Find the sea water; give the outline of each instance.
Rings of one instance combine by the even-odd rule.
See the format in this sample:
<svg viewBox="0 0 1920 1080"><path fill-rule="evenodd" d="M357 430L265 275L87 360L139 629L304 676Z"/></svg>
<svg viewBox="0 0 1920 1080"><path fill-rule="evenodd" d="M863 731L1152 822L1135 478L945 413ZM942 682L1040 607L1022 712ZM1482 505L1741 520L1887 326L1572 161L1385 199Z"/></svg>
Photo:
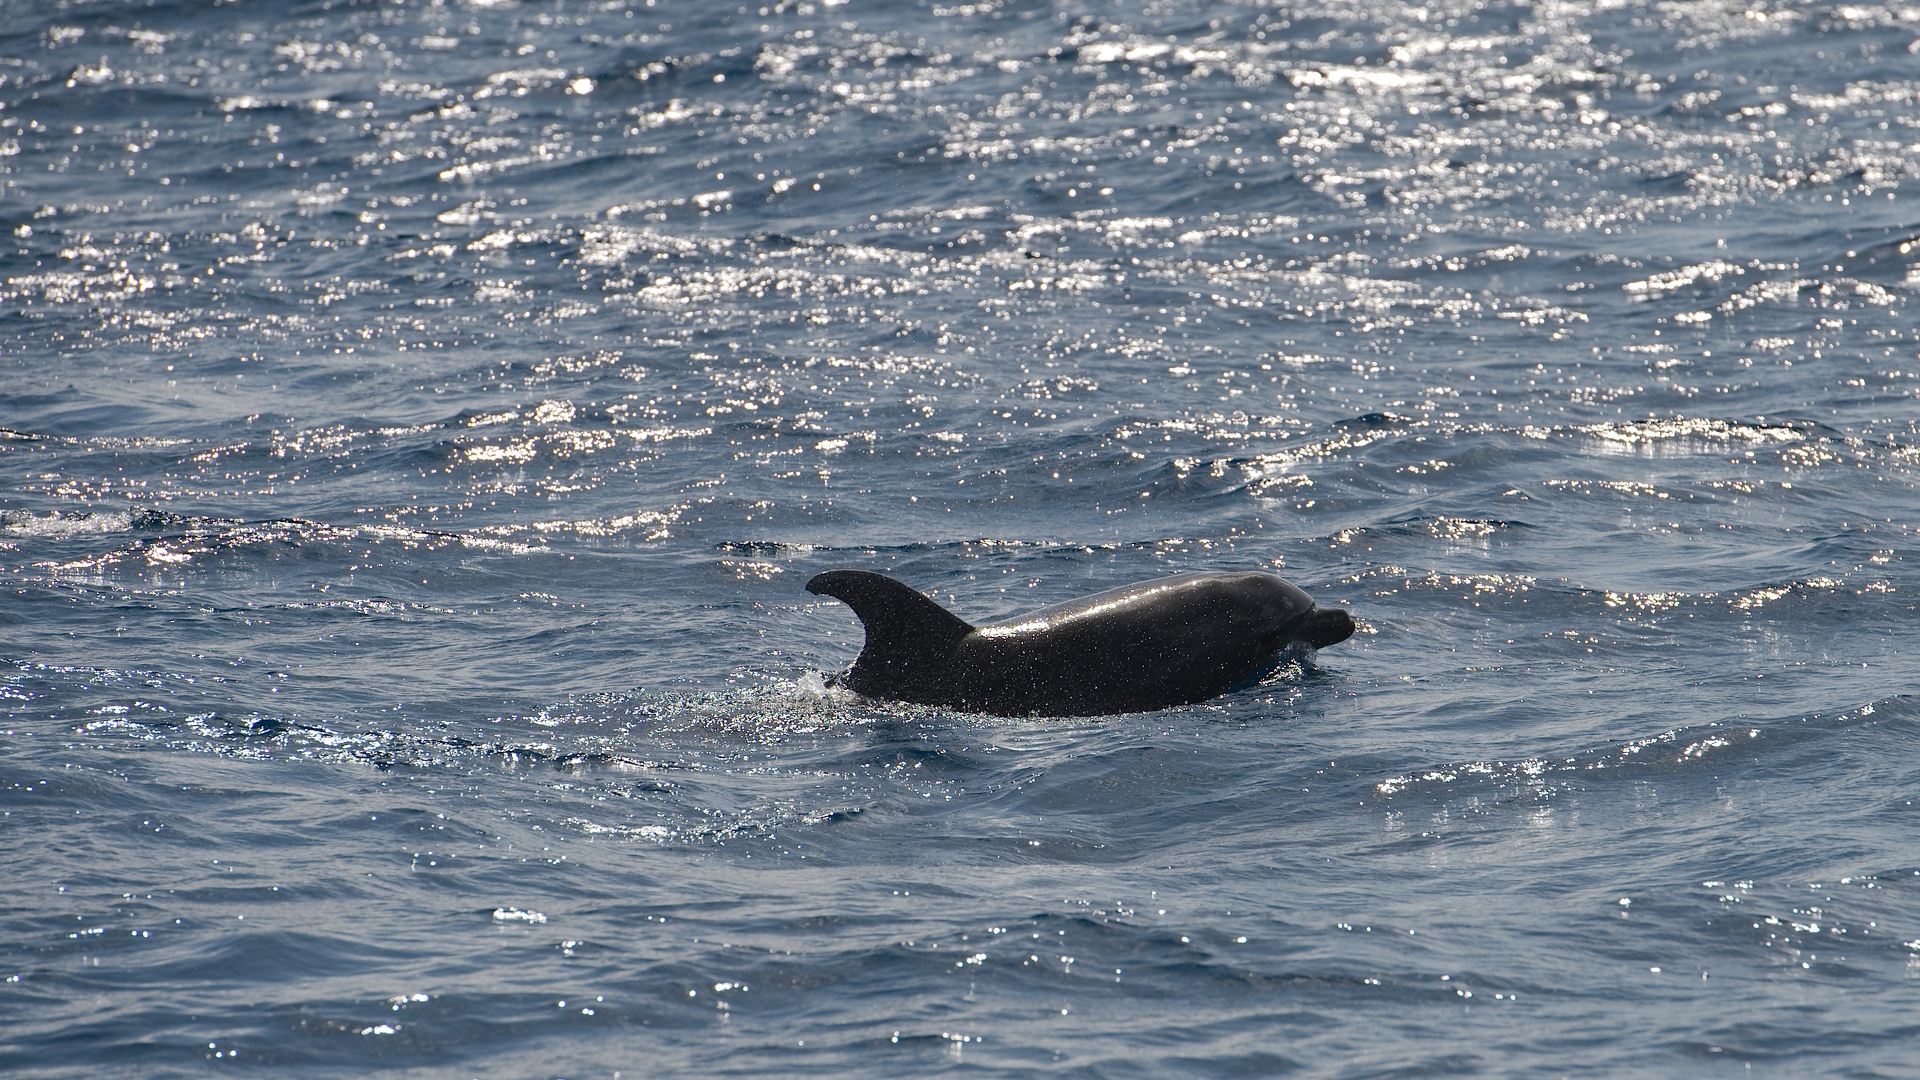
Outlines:
<svg viewBox="0 0 1920 1080"><path fill-rule="evenodd" d="M1913 653L1920 393L1913 240L1920 232L1920 12L1900 3L1180 3L579 0L0 0L0 1070L14 1076L915 1076L1913 1075L1920 1066L1920 705ZM1362 632L1217 702L1137 716L1015 720L859 700L826 689L861 647L861 624L803 583L837 566L885 571L978 623L1175 571L1269 569L1355 614Z"/></svg>

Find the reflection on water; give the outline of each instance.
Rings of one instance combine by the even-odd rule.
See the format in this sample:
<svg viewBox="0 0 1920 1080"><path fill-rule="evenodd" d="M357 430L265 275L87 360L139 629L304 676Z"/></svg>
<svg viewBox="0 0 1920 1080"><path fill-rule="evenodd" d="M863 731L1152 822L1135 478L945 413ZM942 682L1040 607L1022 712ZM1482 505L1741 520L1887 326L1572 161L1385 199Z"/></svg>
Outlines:
<svg viewBox="0 0 1920 1080"><path fill-rule="evenodd" d="M1909 837L1913 516L1920 361L1911 325L1914 21L1894 6L1352 4L1285 8L964 4L403 3L126 9L44 4L0 20L0 657L0 819L14 825L3 968L20 1023L0 1062L23 1075L198 1071L210 1060L343 1069L485 1067L505 1074L668 1071L895 1073L966 1064L1104 1072L1481 1071L1584 1058L1611 1073L1751 1064L1899 1071L1919 921ZM1016 722L858 700L825 684L861 647L859 623L800 584L838 565L894 572L983 624L1175 570L1275 569L1362 621L1355 639L1218 702L1144 716Z"/></svg>

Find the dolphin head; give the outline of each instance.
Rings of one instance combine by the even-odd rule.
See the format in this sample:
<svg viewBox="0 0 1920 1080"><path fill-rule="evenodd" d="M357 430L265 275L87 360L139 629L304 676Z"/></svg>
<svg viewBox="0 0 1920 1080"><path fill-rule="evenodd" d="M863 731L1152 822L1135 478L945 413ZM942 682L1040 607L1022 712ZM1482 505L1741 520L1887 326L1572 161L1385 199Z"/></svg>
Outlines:
<svg viewBox="0 0 1920 1080"><path fill-rule="evenodd" d="M1356 624L1349 612L1342 608L1332 607L1321 608L1316 605L1300 619L1296 636L1317 649L1327 647L1345 640L1356 632Z"/></svg>
<svg viewBox="0 0 1920 1080"><path fill-rule="evenodd" d="M1275 651L1295 641L1304 642L1318 649L1344 641L1355 632L1356 625L1350 614L1343 608L1318 606L1303 590L1273 574L1249 575L1248 593L1262 611L1262 625L1269 628Z"/></svg>

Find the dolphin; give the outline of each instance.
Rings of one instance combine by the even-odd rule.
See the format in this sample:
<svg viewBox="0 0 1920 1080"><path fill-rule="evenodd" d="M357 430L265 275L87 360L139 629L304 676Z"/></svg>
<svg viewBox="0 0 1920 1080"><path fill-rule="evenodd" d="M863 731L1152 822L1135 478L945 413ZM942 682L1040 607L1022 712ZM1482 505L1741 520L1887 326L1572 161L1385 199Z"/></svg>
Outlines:
<svg viewBox="0 0 1920 1080"><path fill-rule="evenodd" d="M1181 573L1107 591L1009 620L975 627L902 582L874 572L843 568L817 574L805 586L810 593L833 597L849 605L865 626L866 643L851 668L833 681L865 696L1001 715L1085 716L1148 711L1204 701L1253 682L1273 669L1281 652L1297 642L1321 649L1352 636L1356 624L1346 609L1318 607L1304 591L1271 573Z"/></svg>

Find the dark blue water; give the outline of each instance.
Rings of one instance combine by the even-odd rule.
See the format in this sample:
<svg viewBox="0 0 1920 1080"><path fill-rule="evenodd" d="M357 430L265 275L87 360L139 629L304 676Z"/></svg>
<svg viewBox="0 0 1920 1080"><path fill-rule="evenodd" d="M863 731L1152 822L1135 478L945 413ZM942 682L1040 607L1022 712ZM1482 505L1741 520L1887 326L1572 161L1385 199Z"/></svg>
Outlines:
<svg viewBox="0 0 1920 1080"><path fill-rule="evenodd" d="M1920 495L1920 248L1920 22L1899 5L1014 3L112 2L0 2L0 1063L7 1075L898 1076L964 1070L1097 1076L1916 1075L1920 1053L1920 683L1912 653ZM860 624L803 582L843 565L891 572L977 623L1176 570L1272 569L1363 620L1362 633L1213 704L1095 720L1005 720L838 697L822 681L858 652Z"/></svg>

